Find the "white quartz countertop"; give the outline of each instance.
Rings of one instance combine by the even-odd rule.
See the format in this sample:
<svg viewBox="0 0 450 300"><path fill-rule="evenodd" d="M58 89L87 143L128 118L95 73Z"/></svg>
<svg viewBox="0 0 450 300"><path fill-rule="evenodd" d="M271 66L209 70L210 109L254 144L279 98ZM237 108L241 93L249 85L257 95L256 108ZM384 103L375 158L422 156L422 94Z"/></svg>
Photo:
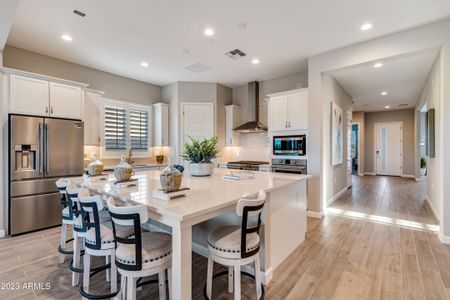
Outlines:
<svg viewBox="0 0 450 300"><path fill-rule="evenodd" d="M169 217L173 217L179 220L186 220L209 212L236 204L239 199L243 197L256 195L261 190L269 192L295 183L313 177L310 175L305 175L267 172L254 172L256 176L252 179L238 180L224 179L223 176L230 173L230 170L215 168L212 176L202 177L192 177L186 170L184 174L182 186L189 187L190 191L188 196L174 199L167 201L156 199L152 197L153 190L161 188L159 177L161 171L157 170L145 171L137 171L133 177L137 179L134 187L118 188L113 185L115 178L113 174L109 174L107 180L98 180L84 181L82 177L68 178L73 182L79 185L86 187L92 191L114 197L126 202L133 204L143 204L147 205L150 211L159 214Z"/></svg>

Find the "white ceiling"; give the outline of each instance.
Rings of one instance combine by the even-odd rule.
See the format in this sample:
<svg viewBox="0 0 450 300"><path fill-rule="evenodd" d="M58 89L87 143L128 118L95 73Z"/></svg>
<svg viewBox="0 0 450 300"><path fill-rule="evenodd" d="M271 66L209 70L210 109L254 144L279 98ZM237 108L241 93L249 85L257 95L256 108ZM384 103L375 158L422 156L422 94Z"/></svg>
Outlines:
<svg viewBox="0 0 450 300"><path fill-rule="evenodd" d="M254 80L263 80L307 70L307 58L313 55L423 24L450 16L450 0L396 0L384 1L362 0L341 0L337 1L323 0L244 0L213 1L209 0L135 0L131 1L115 0L21 0L7 44L143 81L162 85L178 81L195 81L218 82L233 87ZM248 57L234 61L223 54L236 48L246 51ZM198 74L184 68L198 62L211 68ZM213 41L204 39L203 31L209 25L216 33ZM373 29L365 32L359 30L364 21L373 23ZM66 32L74 38L71 44L61 40L60 36ZM75 9L88 13L83 19L71 12ZM262 62L258 65L252 65L251 60L257 56ZM148 61L149 68L140 67L141 61ZM239 29L238 25L244 21L247 25L246 29Z"/></svg>
<svg viewBox="0 0 450 300"><path fill-rule="evenodd" d="M377 111L386 110L385 106L390 106L390 109L400 109L413 108L418 101L428 75L439 52L438 48L404 56L389 58L365 64L358 65L330 72L353 99L353 109L356 111ZM374 67L374 63L381 63L384 65L378 69ZM389 93L386 95L380 95L385 91ZM398 106L402 104L407 104L407 106Z"/></svg>

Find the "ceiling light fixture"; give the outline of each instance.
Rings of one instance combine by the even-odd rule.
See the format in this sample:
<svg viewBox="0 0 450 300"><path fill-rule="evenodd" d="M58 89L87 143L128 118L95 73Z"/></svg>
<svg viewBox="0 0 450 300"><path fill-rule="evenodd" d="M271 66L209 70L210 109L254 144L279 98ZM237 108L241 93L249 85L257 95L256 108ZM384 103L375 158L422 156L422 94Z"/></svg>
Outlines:
<svg viewBox="0 0 450 300"><path fill-rule="evenodd" d="M206 28L204 31L204 35L208 37L212 37L214 35L214 31L210 28Z"/></svg>
<svg viewBox="0 0 450 300"><path fill-rule="evenodd" d="M383 66L383 64L381 63L376 63L373 65L375 68L379 68Z"/></svg>
<svg viewBox="0 0 450 300"><path fill-rule="evenodd" d="M69 35L65 34L61 36L62 39L66 41L72 41L73 40L71 36Z"/></svg>
<svg viewBox="0 0 450 300"><path fill-rule="evenodd" d="M256 58L252 60L252 64L259 64L260 63L259 59Z"/></svg>
<svg viewBox="0 0 450 300"><path fill-rule="evenodd" d="M369 30L373 28L373 25L370 23L365 23L361 26L360 30L361 28L361 31L365 31Z"/></svg>
<svg viewBox="0 0 450 300"><path fill-rule="evenodd" d="M384 91L380 93L382 94L380 95L384 96L388 94L388 92Z"/></svg>
<svg viewBox="0 0 450 300"><path fill-rule="evenodd" d="M141 64L139 64L143 67L148 67L148 63L146 62L141 62Z"/></svg>
<svg viewBox="0 0 450 300"><path fill-rule="evenodd" d="M388 105L387 105L383 108L388 109L391 107Z"/></svg>

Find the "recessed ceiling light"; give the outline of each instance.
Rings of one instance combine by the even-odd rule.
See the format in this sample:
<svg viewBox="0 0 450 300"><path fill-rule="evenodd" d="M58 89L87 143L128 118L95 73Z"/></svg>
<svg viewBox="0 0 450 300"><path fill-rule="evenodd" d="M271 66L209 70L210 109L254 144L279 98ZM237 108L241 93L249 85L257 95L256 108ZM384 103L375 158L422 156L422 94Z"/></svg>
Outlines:
<svg viewBox="0 0 450 300"><path fill-rule="evenodd" d="M387 105L383 108L388 109L391 107L388 105Z"/></svg>
<svg viewBox="0 0 450 300"><path fill-rule="evenodd" d="M375 68L379 68L383 66L383 64L381 63L376 63L373 65Z"/></svg>
<svg viewBox="0 0 450 300"><path fill-rule="evenodd" d="M73 40L71 36L69 35L65 34L61 36L62 39L66 41L72 41Z"/></svg>
<svg viewBox="0 0 450 300"><path fill-rule="evenodd" d="M148 63L146 62L141 62L141 64L139 64L143 67L148 67Z"/></svg>
<svg viewBox="0 0 450 300"><path fill-rule="evenodd" d="M382 94L381 95L385 96L386 94L387 96L388 92L384 91L380 93Z"/></svg>
<svg viewBox="0 0 450 300"><path fill-rule="evenodd" d="M256 58L252 60L252 64L259 64L260 63L259 59Z"/></svg>
<svg viewBox="0 0 450 300"><path fill-rule="evenodd" d="M214 35L214 31L210 28L206 28L204 31L204 35L208 37L212 37Z"/></svg>
<svg viewBox="0 0 450 300"><path fill-rule="evenodd" d="M372 29L373 25L370 23L364 23L361 27L360 29L363 31L366 31Z"/></svg>

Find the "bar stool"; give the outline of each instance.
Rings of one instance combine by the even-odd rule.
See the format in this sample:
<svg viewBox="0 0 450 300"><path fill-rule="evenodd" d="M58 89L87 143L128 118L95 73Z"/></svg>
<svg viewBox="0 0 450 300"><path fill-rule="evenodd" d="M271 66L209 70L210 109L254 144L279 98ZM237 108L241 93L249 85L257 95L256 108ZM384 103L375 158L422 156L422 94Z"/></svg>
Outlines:
<svg viewBox="0 0 450 300"><path fill-rule="evenodd" d="M79 274L83 272L83 270L80 266L81 261L82 249L84 242L84 237L87 231L87 229L84 223L80 205L78 195L82 188L71 182L66 189L67 194L67 198L72 207L73 227L73 257L69 268L72 272L72 286L78 285L79 281Z"/></svg>
<svg viewBox="0 0 450 300"><path fill-rule="evenodd" d="M214 261L228 267L228 278L229 276L228 289L229 294L233 292L233 276L234 278L234 299L237 300L241 299L241 284L240 280L241 272L241 266L250 264L254 262L254 277L250 274L242 272L242 274L255 279L257 299L263 298L263 291L261 283L260 264L259 252L260 246L260 240L259 231L261 224L261 214L263 210L266 195L264 191L260 191L256 199L240 199L236 207L236 214L242 218L241 226L237 226L233 225L220 227L212 231L208 237L208 248L209 252L207 269L206 298L211 299L212 292L213 272ZM224 272L214 275L214 278L227 274L227 272Z"/></svg>
<svg viewBox="0 0 450 300"><path fill-rule="evenodd" d="M56 185L61 195L61 202L64 206L61 213L62 221L61 231L60 244L58 248L60 263L64 263L66 255L73 255L73 251L67 251L65 250L67 243L73 241L73 238L68 240L67 237L67 229L68 225L73 225L73 210L72 205L73 207L72 201L68 198L66 193L66 189L69 183L68 179L64 178L61 178L56 181Z"/></svg>
<svg viewBox="0 0 450 300"><path fill-rule="evenodd" d="M85 250L83 264L83 283L80 289L80 293L84 298L93 299L103 299L115 297L118 294L117 289L117 270L115 262L115 245L111 222L101 223L101 211L105 212L106 207L103 200L100 195L91 195L87 189L83 189L78 194L78 196L85 225L88 229L84 237L85 243ZM111 282L111 293L106 295L97 295L89 294L89 289L90 277L104 270L110 269L110 280L106 279ZM106 262L104 266L98 268L91 272L91 256L97 256L105 257ZM128 237L133 232L130 228L127 232L122 233ZM108 256L112 259L106 259Z"/></svg>
<svg viewBox="0 0 450 300"><path fill-rule="evenodd" d="M154 281L141 282L136 279L158 274L159 294L159 299L166 299L166 286L165 271L168 270L169 296L171 296L171 266L172 240L170 234L159 232L150 232L141 230L141 224L148 222L148 214L146 205L128 206L120 207L115 204L114 200L111 196L107 201L108 208L113 222L113 232L116 246L115 261L119 272L124 280L126 277L126 300L136 300L136 288L153 282ZM133 237L125 237L119 229L124 227L133 228Z"/></svg>

